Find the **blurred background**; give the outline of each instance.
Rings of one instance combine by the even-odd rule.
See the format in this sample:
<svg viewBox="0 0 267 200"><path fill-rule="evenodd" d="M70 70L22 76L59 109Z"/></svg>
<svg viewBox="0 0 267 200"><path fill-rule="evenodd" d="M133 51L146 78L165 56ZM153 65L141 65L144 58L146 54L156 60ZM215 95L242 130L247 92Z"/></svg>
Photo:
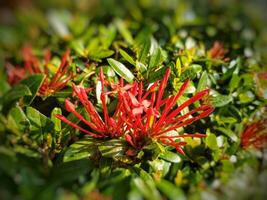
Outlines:
<svg viewBox="0 0 267 200"><path fill-rule="evenodd" d="M40 0L14 0L10 1L0 0L0 39L1 55L6 57L10 54L14 55L17 49L26 42L34 41L35 45L44 46L58 41L58 38L66 40L74 38L83 32L88 25L98 21L108 24L116 18L129 19L136 23L131 24L131 28L137 30L142 26L149 25L154 30L156 39L162 40L167 37L168 29L172 32L178 31L185 27L189 27L196 31L202 31L212 38L223 40L234 41L239 40L239 43L246 43L246 45L253 42L253 48L257 49L258 56L263 57L262 61L266 63L267 57L266 53L267 35L267 14L265 11L267 8L267 2L264 0L257 0L253 1L247 0L129 0L125 1L113 0L48 0L44 1ZM157 25L162 23L162 27Z"/></svg>
<svg viewBox="0 0 267 200"><path fill-rule="evenodd" d="M189 46L194 42L198 42L207 49L211 48L214 42L218 40L222 42L228 51L227 57L236 59L240 57L246 58L241 67L247 66L246 70L252 73L255 68L259 71L267 71L267 0L261 0L142 0L41 0L0 0L0 95L10 88L6 81L6 75L4 67L6 62L22 64L21 49L25 44L31 44L37 56L42 54L42 50L50 48L53 52L61 52L70 47L76 53L76 57L80 56L79 40L91 40L94 35L100 35L100 40L111 35L118 30L118 39L112 43L112 49L116 50L116 46L128 47L119 39L123 38L129 44L142 31L151 34L159 44L167 51L171 48L170 44L180 49L180 39ZM225 187L220 189L216 181L211 184L220 195L226 193L229 198L235 199L240 195L245 200L244 187L251 196L259 187L262 194L266 194L265 188L267 171L261 176L249 168L245 173L238 171L235 176ZM1 185L15 187L16 183L24 182L16 192L23 193L24 197L31 197L32 187L36 185L42 187L44 183L33 171L30 166L29 172L22 167L20 175L16 174L13 182L8 179L0 181L0 191L13 197L13 189L8 192L5 188L1 190ZM4 158L7 174L14 174L13 169L9 167L11 161ZM52 196L54 193L49 193L52 187L47 184L44 193ZM240 104L237 111L246 107L246 99ZM27 159L18 160L28 167ZM46 173L39 162L40 174ZM244 120L247 116L241 116L240 121ZM256 160L252 159L250 163L254 164ZM13 148L13 141L11 137L10 142ZM223 90L225 86L223 82L221 86ZM75 185L74 191L80 186ZM0 126L0 132L5 129ZM95 194L95 199L101 199ZM209 196L204 196L204 199L209 199ZM61 175L65 177L64 170ZM60 188L59 193L64 193ZM90 195L87 199L94 198ZM80 182L85 181L81 178ZM2 140L1 144L6 141Z"/></svg>

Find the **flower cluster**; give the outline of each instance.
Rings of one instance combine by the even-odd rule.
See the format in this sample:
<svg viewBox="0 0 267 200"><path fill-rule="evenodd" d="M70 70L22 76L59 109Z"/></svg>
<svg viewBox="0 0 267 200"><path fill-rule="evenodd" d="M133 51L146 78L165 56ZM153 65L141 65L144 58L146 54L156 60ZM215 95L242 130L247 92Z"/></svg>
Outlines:
<svg viewBox="0 0 267 200"><path fill-rule="evenodd" d="M241 147L244 149L251 147L258 149L262 149L262 148L266 147L267 143L267 121L266 119L262 119L262 120L257 121L247 126L241 136Z"/></svg>
<svg viewBox="0 0 267 200"><path fill-rule="evenodd" d="M147 91L143 93L143 83L136 84L131 90L122 94L125 107L128 117L125 121L127 125L125 133L126 140L135 148L141 148L145 143L147 139L158 141L166 145L175 147L178 152L184 154L184 153L181 147L187 143L179 139L186 137L201 137L206 136L203 134L180 134L175 131L179 128L183 127L210 115L214 109L211 105L204 103L199 107L182 114L182 112L185 108L202 99L204 100L209 93L208 89L199 92L189 99L177 107L176 101L184 94L189 82L189 79L182 85L179 91L176 95L170 96L163 98L164 91L166 88L167 82L171 71L168 69L164 77L159 86L158 87L158 82L153 83Z"/></svg>
<svg viewBox="0 0 267 200"><path fill-rule="evenodd" d="M65 101L66 110L72 113L89 127L85 129L78 125L72 122L62 115L55 115L62 121L96 138L112 138L125 137L125 139L133 148L140 149L152 140L157 141L165 145L171 146L175 147L177 151L183 154L182 146L186 144L181 138L186 137L202 137L206 135L202 134L180 134L176 132L177 128L183 127L210 115L214 109L210 104L204 101L202 105L186 113L182 114L183 110L199 100L205 100L209 93L208 89L199 92L189 99L178 106L176 102L184 93L188 85L189 79L184 83L176 95L164 97L164 91L166 87L171 70L168 69L163 79L159 85L159 81L154 82L146 91L143 91L143 82L124 85L123 80L118 84L110 84L105 81L102 69L101 68L99 77L101 84L101 100L103 108L103 120L99 115L92 104L89 100L85 88L73 85L73 89L74 93L82 104L89 116L90 120L86 120L81 114L76 111L75 105L68 100ZM109 116L106 104L106 96L112 93L116 93L118 97L118 102L114 114ZM108 84L112 90L110 91L104 91ZM176 134L170 134L171 130Z"/></svg>
<svg viewBox="0 0 267 200"><path fill-rule="evenodd" d="M39 74L45 74L45 79L38 92L38 96L48 96L60 90L66 86L69 81L73 76L72 72L70 72L69 68L71 60L70 57L70 51L68 50L66 51L61 60L61 63L56 72L52 78L50 78L50 72L48 66L50 61L51 55L50 51L45 52L45 62L44 67L42 67L37 57L33 54L31 46L27 45L22 50L22 55L24 62L24 66L22 67L17 66L15 67L8 62L6 66L8 79L9 84L12 85L16 84L23 79L28 75Z"/></svg>
<svg viewBox="0 0 267 200"><path fill-rule="evenodd" d="M106 102L106 98L105 87L107 83L104 79L104 75L101 67L99 77L101 84L101 103L102 101L104 119L102 119L94 107L92 103L88 98L87 94L86 89L80 86L73 85L73 89L74 95L78 97L79 100L82 104L90 118L90 121L85 119L82 115L77 112L74 104L70 101L66 99L65 102L65 106L67 111L72 113L79 119L83 122L91 129L97 133L94 133L70 121L62 115L56 115L56 117L74 127L96 138L108 138L121 137L124 132L124 123L122 115L125 115L125 112L123 112L123 106L120 100L117 105L116 110L112 116L109 116L107 107Z"/></svg>
<svg viewBox="0 0 267 200"><path fill-rule="evenodd" d="M215 41L213 44L212 48L210 50L209 48L208 54L210 58L215 59L227 61L230 59L225 57L225 56L228 52L229 51L225 49L223 43L219 42L220 41Z"/></svg>

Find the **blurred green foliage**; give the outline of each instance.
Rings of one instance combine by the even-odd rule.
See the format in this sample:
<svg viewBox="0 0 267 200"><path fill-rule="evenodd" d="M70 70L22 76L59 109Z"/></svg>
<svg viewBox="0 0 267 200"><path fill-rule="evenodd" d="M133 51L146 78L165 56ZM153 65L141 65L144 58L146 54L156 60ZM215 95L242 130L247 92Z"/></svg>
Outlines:
<svg viewBox="0 0 267 200"><path fill-rule="evenodd" d="M265 111L267 95L266 84L264 80L257 81L257 73L266 72L267 56L267 27L264 1L229 1L207 0L201 1L169 0L141 0L137 1L97 0L85 1L64 0L30 1L23 0L4 3L0 10L0 138L0 199L193 199L264 199L266 195L265 186L267 179L266 150L242 149L240 145L240 137L247 123L255 119L267 117ZM26 44L31 44L37 57L42 59L43 50L50 48L53 54L52 62L56 65L64 51L69 47L73 61L72 67L78 72L73 82L89 87L96 86L99 66L103 66L104 72L108 80L118 81L121 76L128 82L135 80L143 80L146 86L153 82L162 78L167 66L171 67L172 73L167 92L176 93L186 79L190 78L190 86L177 103L179 105L193 94L206 88L211 90L211 101L216 110L211 116L178 131L193 133L206 133L208 137L200 139L186 138L185 156L180 155L174 150L155 143L140 152L135 160L126 155L127 144L122 140L101 141L88 137L55 118L54 114L68 114L64 108L63 102L64 98L71 98L70 86L46 99L35 96L43 80L43 75L33 75L12 88L8 83L4 67L7 62L17 65L22 65L21 47ZM211 58L210 51L215 41L220 41L227 51L224 59ZM101 106L97 97L99 87L88 96L95 102L95 106L101 111ZM110 99L109 108L111 112L116 102ZM75 118L71 114L67 117L74 122Z"/></svg>

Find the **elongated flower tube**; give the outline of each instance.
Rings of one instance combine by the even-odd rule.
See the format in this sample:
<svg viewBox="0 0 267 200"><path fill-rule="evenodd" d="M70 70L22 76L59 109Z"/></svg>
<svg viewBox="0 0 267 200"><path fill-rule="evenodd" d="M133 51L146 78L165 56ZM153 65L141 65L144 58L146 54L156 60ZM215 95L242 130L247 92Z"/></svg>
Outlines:
<svg viewBox="0 0 267 200"><path fill-rule="evenodd" d="M101 83L101 91L100 98L102 103L103 111L103 120L94 107L92 103L88 98L85 88L80 86L73 85L73 89L74 95L78 97L79 100L85 109L85 110L90 118L90 121L76 111L75 105L68 100L65 100L65 107L67 111L72 113L86 125L89 129L85 129L78 125L72 122L62 115L56 115L60 120L83 132L96 138L116 138L121 137L124 133L125 127L124 129L124 124L123 115L127 114L123 111L124 107L122 102L119 98L114 114L111 116L109 115L106 103L106 100L108 92L105 92L105 87L108 83L104 80L104 76L102 68L100 70L99 79Z"/></svg>
<svg viewBox="0 0 267 200"><path fill-rule="evenodd" d="M250 148L250 147L258 149L261 149L267 146L267 121L266 119L262 119L262 120L257 121L247 126L241 136L241 147L244 149Z"/></svg>
<svg viewBox="0 0 267 200"><path fill-rule="evenodd" d="M48 96L60 90L66 86L69 81L73 76L72 72L70 72L69 67L70 61L71 63L70 56L70 52L68 49L61 59L61 63L53 77L50 77L50 73L48 67L51 55L49 51L46 52L45 57L45 64L42 68L38 58L32 53L32 49L29 45L22 48L22 54L24 62L24 67L15 67L10 64L6 65L7 70L8 80L11 85L18 83L22 79L26 78L27 74L33 75L34 74L45 74L45 79L38 92L38 96Z"/></svg>
<svg viewBox="0 0 267 200"><path fill-rule="evenodd" d="M187 143L179 139L186 137L203 137L206 135L197 133L195 134L170 134L170 132L182 127L186 126L194 122L210 115L214 109L210 104L203 104L198 107L183 114L182 113L183 110L199 100L204 100L210 94L208 89L199 92L189 99L187 100L177 107L176 104L177 100L184 94L189 82L189 79L182 85L179 91L176 95L170 96L163 98L164 91L171 71L168 69L157 91L158 82L153 83L147 91L143 92L143 84L141 81L128 91L121 94L125 108L127 112L127 118L125 118L126 126L126 140L135 148L141 148L145 144L146 140L150 139L158 141L166 145L175 147L178 152L185 154L181 147Z"/></svg>

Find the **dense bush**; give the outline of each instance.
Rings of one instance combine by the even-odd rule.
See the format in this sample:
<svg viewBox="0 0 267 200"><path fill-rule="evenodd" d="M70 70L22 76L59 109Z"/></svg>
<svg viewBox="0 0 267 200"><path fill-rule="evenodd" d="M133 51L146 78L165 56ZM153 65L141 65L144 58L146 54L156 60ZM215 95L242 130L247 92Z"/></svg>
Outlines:
<svg viewBox="0 0 267 200"><path fill-rule="evenodd" d="M200 2L176 0L116 1L70 1L19 1L15 3L4 3L1 9L0 44L0 96L0 199L205 199L263 199L266 195L265 186L267 178L266 148L267 140L267 105L266 36L261 14L257 16L249 3L240 4L236 1L227 2L209 1Z"/></svg>

